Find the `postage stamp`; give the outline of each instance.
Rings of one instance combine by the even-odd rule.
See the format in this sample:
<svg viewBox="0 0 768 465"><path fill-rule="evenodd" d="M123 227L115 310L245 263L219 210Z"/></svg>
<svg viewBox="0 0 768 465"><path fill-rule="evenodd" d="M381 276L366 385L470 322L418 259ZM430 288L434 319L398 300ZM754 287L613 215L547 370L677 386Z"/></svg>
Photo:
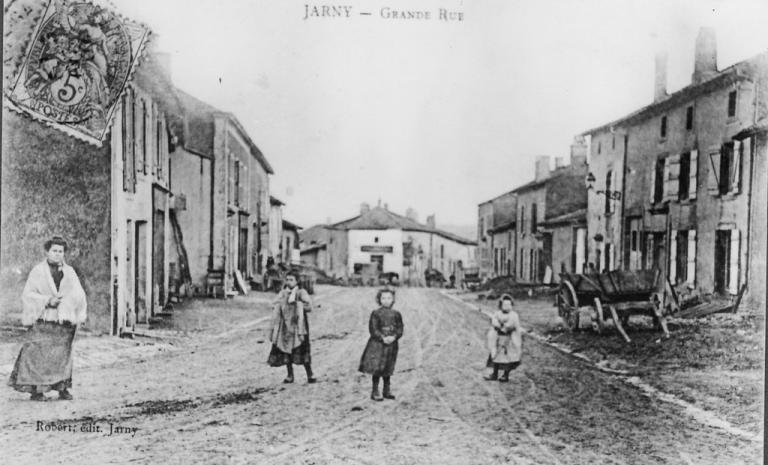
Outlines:
<svg viewBox="0 0 768 465"><path fill-rule="evenodd" d="M5 103L12 109L26 114L66 133L100 146L108 133L111 120L119 99L137 64L150 32L145 26L128 20L95 3L49 0L46 9L34 27L29 44L6 93Z"/></svg>

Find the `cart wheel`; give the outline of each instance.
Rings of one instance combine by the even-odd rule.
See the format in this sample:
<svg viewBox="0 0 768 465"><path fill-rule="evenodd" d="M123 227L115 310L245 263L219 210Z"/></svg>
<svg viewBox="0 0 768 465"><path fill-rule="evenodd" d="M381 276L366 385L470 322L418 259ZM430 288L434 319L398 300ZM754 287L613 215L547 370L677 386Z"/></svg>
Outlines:
<svg viewBox="0 0 768 465"><path fill-rule="evenodd" d="M580 319L578 301L574 288L568 281L562 281L560 287L557 297L558 309L558 314L564 321L567 327L571 332L579 329L579 320Z"/></svg>

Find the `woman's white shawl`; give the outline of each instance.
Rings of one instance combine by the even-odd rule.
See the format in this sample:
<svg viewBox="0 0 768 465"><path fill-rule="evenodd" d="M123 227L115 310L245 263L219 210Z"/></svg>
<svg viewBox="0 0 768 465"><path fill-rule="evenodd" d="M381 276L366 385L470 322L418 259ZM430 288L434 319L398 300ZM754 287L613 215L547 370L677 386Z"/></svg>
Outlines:
<svg viewBox="0 0 768 465"><path fill-rule="evenodd" d="M85 322L87 315L87 307L86 296L77 275L72 267L66 264L62 264L63 277L57 292L47 261L43 261L35 266L31 271L24 287L21 298L23 307L22 324L31 325L38 319L43 319L47 321L55 321L60 323L65 321L77 324ZM61 301L57 308L47 308L47 304L50 298L56 296L60 297Z"/></svg>

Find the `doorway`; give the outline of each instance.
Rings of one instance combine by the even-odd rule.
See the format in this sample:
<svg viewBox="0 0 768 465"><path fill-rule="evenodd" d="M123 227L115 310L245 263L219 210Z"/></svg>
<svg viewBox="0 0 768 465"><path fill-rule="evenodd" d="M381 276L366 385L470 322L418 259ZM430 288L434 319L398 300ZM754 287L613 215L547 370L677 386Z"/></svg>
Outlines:
<svg viewBox="0 0 768 465"><path fill-rule="evenodd" d="M152 279L153 291L156 291L155 302L159 308L155 309L153 304L152 314L156 310L161 310L165 303L164 275L165 255L164 244L165 246L165 212L159 209L154 211L153 220L153 234L152 257Z"/></svg>
<svg viewBox="0 0 768 465"><path fill-rule="evenodd" d="M135 305L136 322L146 323L148 321L147 308L147 251L148 229L146 221L137 221L135 235L134 248L135 266L134 273L135 281L134 288L135 292L134 299Z"/></svg>
<svg viewBox="0 0 768 465"><path fill-rule="evenodd" d="M716 293L725 294L728 288L729 281L730 261L730 230L716 230L714 266L715 273L714 280L714 289Z"/></svg>

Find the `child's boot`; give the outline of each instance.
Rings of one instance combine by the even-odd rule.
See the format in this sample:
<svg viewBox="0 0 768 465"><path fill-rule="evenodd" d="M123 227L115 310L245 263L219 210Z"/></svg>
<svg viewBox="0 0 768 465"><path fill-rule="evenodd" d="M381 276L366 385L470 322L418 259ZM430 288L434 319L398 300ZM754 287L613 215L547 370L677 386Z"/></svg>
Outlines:
<svg viewBox="0 0 768 465"><path fill-rule="evenodd" d="M498 373L499 369L498 366L496 366L494 365L492 374L484 377L485 380L492 381L496 381L498 378Z"/></svg>
<svg viewBox="0 0 768 465"><path fill-rule="evenodd" d="M390 378L391 377L384 377L383 396L384 400L385 399L395 400L395 396L391 393Z"/></svg>
<svg viewBox="0 0 768 465"><path fill-rule="evenodd" d="M310 363L308 363L304 365L307 376L307 382L310 384L316 383L317 381L316 377L313 376L312 368Z"/></svg>
<svg viewBox="0 0 768 465"><path fill-rule="evenodd" d="M284 378L283 383L289 384L294 382L293 368L291 363L290 362L286 365L287 369L287 375L285 379Z"/></svg>
<svg viewBox="0 0 768 465"><path fill-rule="evenodd" d="M377 401L383 401L383 397L379 394L378 383L379 385L379 377L374 375L373 380L371 398L372 400Z"/></svg>
<svg viewBox="0 0 768 465"><path fill-rule="evenodd" d="M509 369L505 369L501 378L499 378L499 382L508 382L509 380L509 375L510 371Z"/></svg>

